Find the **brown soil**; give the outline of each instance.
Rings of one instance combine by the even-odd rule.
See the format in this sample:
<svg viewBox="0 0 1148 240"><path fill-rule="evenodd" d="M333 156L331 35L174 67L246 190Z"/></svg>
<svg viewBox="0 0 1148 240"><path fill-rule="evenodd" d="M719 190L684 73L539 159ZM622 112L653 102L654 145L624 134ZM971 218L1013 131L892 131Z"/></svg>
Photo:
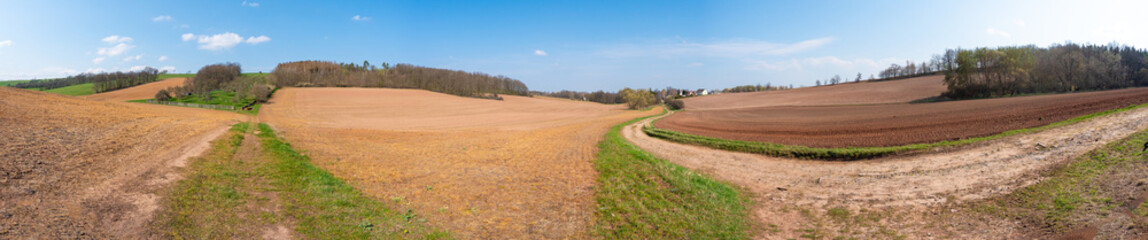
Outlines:
<svg viewBox="0 0 1148 240"><path fill-rule="evenodd" d="M187 78L170 78L158 81L124 89L84 96L82 98L91 100L112 101L120 102L132 100L151 99L155 97L156 93L160 90L183 85Z"/></svg>
<svg viewBox="0 0 1148 240"><path fill-rule="evenodd" d="M759 237L766 239L797 238L803 229L814 225L796 209L822 209L839 206L851 209L865 209L906 213L900 216L887 218L884 224L913 240L934 237L957 239L1007 239L1026 238L1020 223L1007 220L970 217L951 207L960 203L1008 193L1039 181L1040 173L1114 140L1118 140L1148 127L1148 108L1141 108L1035 133L1008 137L950 151L853 162L831 162L787 159L754 154L721 151L703 147L668 142L645 135L640 127L650 123L652 118L623 128L623 135L636 145L664 159L746 188L757 203L754 215L764 224L776 225L777 231L764 231ZM1145 90L1136 89L1123 92L1140 92ZM863 231L878 231L874 227Z"/></svg>
<svg viewBox="0 0 1148 240"><path fill-rule="evenodd" d="M687 109L691 110L710 110L752 108L778 106L802 106L893 103L909 102L937 96L946 91L946 87L943 83L943 75L934 75L900 80L876 82L846 83L837 85L802 88L780 91L772 91L722 94L687 98L683 100Z"/></svg>
<svg viewBox="0 0 1148 240"><path fill-rule="evenodd" d="M651 115L657 111L626 111L619 106L545 98L503 96L505 101L466 98L418 90L331 88L289 89L278 91L271 102L261 109L260 119L274 125L289 142L306 153L319 166L399 211L410 209L429 224L449 231L461 239L539 239L588 238L595 210L593 197L597 173L593 168L596 145L609 127L640 116Z"/></svg>
<svg viewBox="0 0 1148 240"><path fill-rule="evenodd" d="M129 239L155 238L160 235L150 229L151 217L158 207L158 191L178 178L175 169L184 165L186 159L207 149L209 141L226 131L226 126L245 117L227 112L163 106L93 101L39 92L0 87L0 139L0 179L0 239L77 238L106 238Z"/></svg>
<svg viewBox="0 0 1148 240"><path fill-rule="evenodd" d="M919 143L926 143L992 135L1010 130L1040 126L1092 113L1148 102L1148 87L1110 91L1064 94L913 104L906 103L861 105L807 106L779 106L710 110L696 110L687 105L687 109L657 122L656 127L693 134L719 138L818 147L843 147L892 146ZM820 95L816 97L847 99L842 96Z"/></svg>

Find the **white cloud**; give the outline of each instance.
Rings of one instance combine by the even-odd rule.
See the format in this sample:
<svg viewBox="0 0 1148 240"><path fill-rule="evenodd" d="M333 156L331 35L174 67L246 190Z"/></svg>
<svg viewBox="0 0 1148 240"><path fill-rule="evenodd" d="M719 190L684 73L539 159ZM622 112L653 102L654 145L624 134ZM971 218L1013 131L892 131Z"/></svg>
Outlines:
<svg viewBox="0 0 1148 240"><path fill-rule="evenodd" d="M648 56L663 57L690 56L721 57L779 56L789 55L818 48L834 41L834 38L822 38L812 39L790 44L786 44L744 39L709 43L692 43L679 39L670 44L647 44L626 46L599 52L607 57L619 58Z"/></svg>
<svg viewBox="0 0 1148 240"><path fill-rule="evenodd" d="M534 50L534 52L533 53L538 56L548 56L548 53L542 50Z"/></svg>
<svg viewBox="0 0 1148 240"><path fill-rule="evenodd" d="M358 15L356 15L352 17L353 22L354 21L367 21L371 20L371 17L366 17Z"/></svg>
<svg viewBox="0 0 1148 240"><path fill-rule="evenodd" d="M744 69L751 70L786 71L791 70L800 71L808 67L821 69L821 67L830 67L834 69L874 69L881 68L893 63L904 63L897 59L887 59L875 60L862 58L851 60L846 60L833 56L826 56L822 57L812 57L800 59L793 59L780 61L746 60L747 65Z"/></svg>
<svg viewBox="0 0 1148 240"><path fill-rule="evenodd" d="M141 53L140 55L132 56L127 57L122 60L126 62L131 61L140 60L143 56Z"/></svg>
<svg viewBox="0 0 1148 240"><path fill-rule="evenodd" d="M168 15L162 15L160 16L155 17L151 20L154 22L167 21L171 21L172 19L172 17Z"/></svg>
<svg viewBox="0 0 1148 240"><path fill-rule="evenodd" d="M252 2L244 1L242 3L243 6L255 7L259 7L260 5L260 4L256 2Z"/></svg>
<svg viewBox="0 0 1148 240"><path fill-rule="evenodd" d="M120 43L112 47L104 48L99 48L97 52L99 55L108 56L116 56L121 54L135 47L125 43Z"/></svg>
<svg viewBox="0 0 1148 240"><path fill-rule="evenodd" d="M176 68L173 66L165 66L159 69L161 71L166 71L170 73L171 72L175 72Z"/></svg>
<svg viewBox="0 0 1148 240"><path fill-rule="evenodd" d="M97 57L92 60L93 64L99 64L105 60L107 59L104 57Z"/></svg>
<svg viewBox="0 0 1148 240"><path fill-rule="evenodd" d="M106 70L102 68L90 68L86 70L85 69L84 73L99 73L106 72Z"/></svg>
<svg viewBox="0 0 1148 240"><path fill-rule="evenodd" d="M993 28L988 28L984 31L987 33L991 35L995 35L1007 38L1010 38L1011 36L1012 35L1007 32L1003 31Z"/></svg>
<svg viewBox="0 0 1148 240"><path fill-rule="evenodd" d="M183 34L181 37L185 42L194 39L200 44L199 49L210 50L219 50L231 48L241 43L245 42L243 37L237 34L229 32L224 32L226 33L211 35L197 35L190 33ZM246 39L246 43L253 45L269 41L272 39L264 35L259 36L253 36Z"/></svg>
<svg viewBox="0 0 1148 240"><path fill-rule="evenodd" d="M158 59L158 61L162 62L163 61L167 60L169 58L166 56L160 56Z"/></svg>
<svg viewBox="0 0 1148 240"><path fill-rule="evenodd" d="M228 32L220 34L217 34L209 36L202 35L198 36L197 42L201 45L198 48L208 50L218 50L230 48L242 42L243 38L237 34Z"/></svg>
<svg viewBox="0 0 1148 240"><path fill-rule="evenodd" d="M1013 22L1015 23L1014 24L1020 27L1026 27L1027 25L1028 24L1024 21L1018 20Z"/></svg>
<svg viewBox="0 0 1148 240"><path fill-rule="evenodd" d="M10 46L13 45L13 41L11 40L3 40L5 41L0 41L0 47Z"/></svg>
<svg viewBox="0 0 1148 240"><path fill-rule="evenodd" d="M129 42L133 41L133 39L129 37L121 37L117 35L114 35L106 37L101 40L110 44L120 43Z"/></svg>
<svg viewBox="0 0 1148 240"><path fill-rule="evenodd" d="M131 72L144 70L147 66L134 66L127 70Z"/></svg>
<svg viewBox="0 0 1148 240"><path fill-rule="evenodd" d="M270 41L271 39L268 37L264 35L260 35L262 36L254 37L249 37L245 42L249 44L257 44Z"/></svg>

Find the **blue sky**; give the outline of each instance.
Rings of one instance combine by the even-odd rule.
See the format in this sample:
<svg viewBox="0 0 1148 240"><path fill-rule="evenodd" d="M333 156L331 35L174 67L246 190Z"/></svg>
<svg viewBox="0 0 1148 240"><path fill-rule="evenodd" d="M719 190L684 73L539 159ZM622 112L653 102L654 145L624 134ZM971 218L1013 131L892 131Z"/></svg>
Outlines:
<svg viewBox="0 0 1148 240"><path fill-rule="evenodd" d="M1148 47L1148 28L1143 27L1144 1L714 1L196 1L26 1L0 0L0 80L60 77L90 71L124 71L146 66L193 72L210 63L239 62L246 72L271 71L280 61L323 60L343 62L404 63L509 76L521 80L534 90L614 90L624 87L657 88L672 86L682 88L721 88L747 84L813 85L814 80L840 75L851 79L860 71L866 78L893 63L924 61L948 48L1032 44L1040 46L1063 42L1098 43L1118 42L1142 48Z"/></svg>

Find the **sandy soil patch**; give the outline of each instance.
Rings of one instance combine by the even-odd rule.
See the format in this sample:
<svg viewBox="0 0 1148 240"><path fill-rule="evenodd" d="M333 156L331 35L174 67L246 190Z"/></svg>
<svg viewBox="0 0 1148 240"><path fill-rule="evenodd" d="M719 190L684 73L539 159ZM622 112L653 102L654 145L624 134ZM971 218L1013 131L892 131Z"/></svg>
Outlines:
<svg viewBox="0 0 1148 240"><path fill-rule="evenodd" d="M0 87L0 147L0 188L0 238L105 238L136 239L157 237L148 224L157 207L158 192L179 177L174 171L188 158L206 150L207 143L226 130L226 126L247 117L232 113L199 109L93 101L45 93Z"/></svg>
<svg viewBox="0 0 1148 240"><path fill-rule="evenodd" d="M587 238L594 219L594 194L597 174L593 167L597 143L609 127L637 117L655 114L657 110L645 111L625 111L622 107L555 99L505 96L505 101L466 98L417 90L332 88L282 89L261 112L260 119L274 125L289 142L306 153L317 165L350 182L363 192L391 205L397 211L410 210L431 225L445 229L462 239L540 239Z"/></svg>

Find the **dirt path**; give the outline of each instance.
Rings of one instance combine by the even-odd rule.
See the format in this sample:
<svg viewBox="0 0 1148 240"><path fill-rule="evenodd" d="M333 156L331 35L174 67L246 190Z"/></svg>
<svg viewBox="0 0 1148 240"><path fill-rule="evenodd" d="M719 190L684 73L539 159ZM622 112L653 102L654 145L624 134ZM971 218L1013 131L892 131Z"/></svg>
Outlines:
<svg viewBox="0 0 1148 240"><path fill-rule="evenodd" d="M649 125L654 119L648 119L625 127L622 134L634 144L662 158L746 188L758 199L755 214L764 224L777 226L780 231L764 233L764 238L796 238L803 219L799 213L788 210L792 206L823 208L827 206L842 206L852 208L885 208L916 209L924 213L928 208L954 202L982 199L993 195L1004 194L1039 181L1040 172L1109 142L1120 139L1148 127L1148 108L1140 108L1042 132L1004 138L954 151L932 153L853 162L832 162L788 159L753 154L730 152L669 142L649 137L641 131L641 127ZM970 231L971 237L1005 236L1018 233L1008 224L985 224L986 231ZM902 233L913 239L931 236L929 232L915 231L921 226L903 226Z"/></svg>

